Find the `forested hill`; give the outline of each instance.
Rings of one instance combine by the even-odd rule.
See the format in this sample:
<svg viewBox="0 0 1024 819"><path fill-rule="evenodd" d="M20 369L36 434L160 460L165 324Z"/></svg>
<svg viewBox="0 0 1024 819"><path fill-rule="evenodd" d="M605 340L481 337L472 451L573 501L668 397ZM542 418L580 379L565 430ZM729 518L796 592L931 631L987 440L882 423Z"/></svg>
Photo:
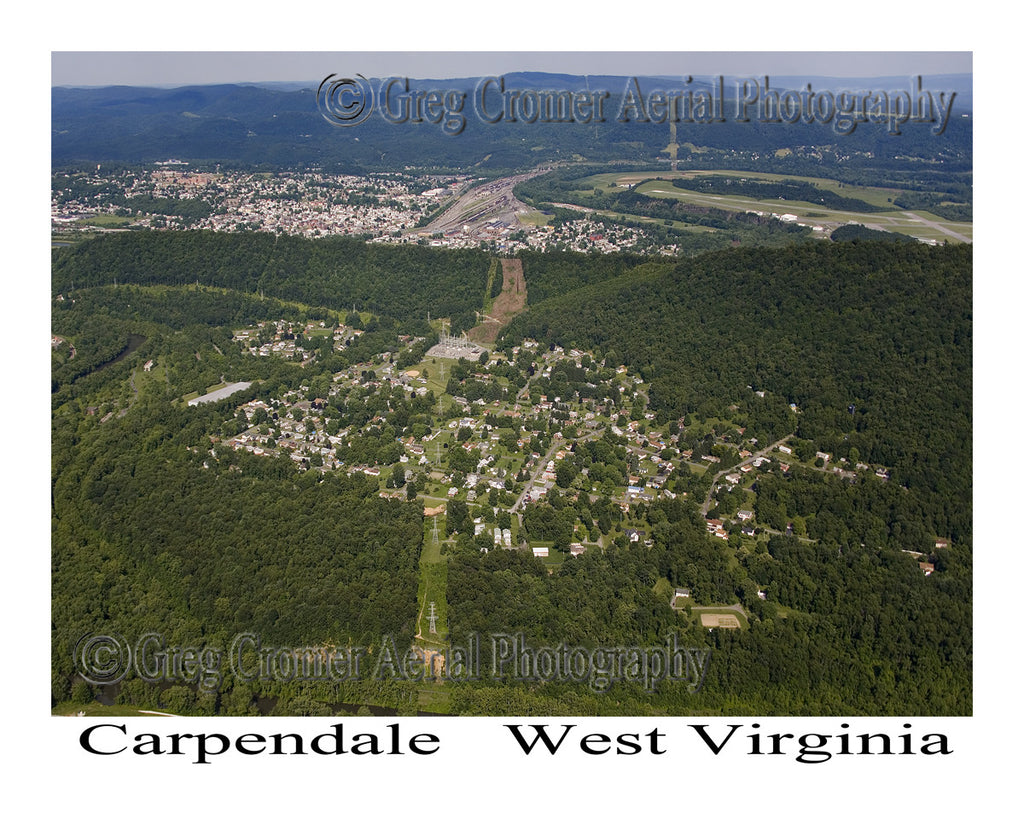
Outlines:
<svg viewBox="0 0 1024 819"><path fill-rule="evenodd" d="M404 320L433 317L450 317L454 333L472 326L485 294L491 257L481 250L444 251L413 245L378 245L347 237L314 240L266 233L235 234L187 231L183 232L136 232L103 236L69 249L56 251L52 271L53 292L115 283L176 285L196 283L342 310L354 308Z"/></svg>
<svg viewBox="0 0 1024 819"><path fill-rule="evenodd" d="M930 509L936 529L968 539L971 531L972 417L972 251L970 246L929 247L875 242L803 244L776 250L737 250L708 254L659 271L652 265L534 305L508 327L498 345L511 346L526 336L568 348L595 349L609 362L624 364L650 384L650 407L665 420L693 412L708 418L730 404L738 404L760 430L786 432L795 417L798 435L843 458L853 451L863 460L893 466L893 478ZM780 417L779 405L755 396L760 390L796 406L790 417Z"/></svg>
<svg viewBox="0 0 1024 819"><path fill-rule="evenodd" d="M162 633L170 645L227 647L235 634L259 633L267 646L368 646L388 634L403 648L415 639L420 583L443 576L451 645L465 645L469 635L523 633L532 645L643 646L677 635L681 644L713 649L705 686L694 695L681 684L650 692L631 682L609 696L568 680L537 685L490 678L445 686L448 713L966 714L971 712L972 247L930 247L859 240L716 252L685 260L579 254L521 254L530 302L497 343L508 351L529 336L543 344L450 367L442 394L426 387L427 340L399 336L430 335L425 313L472 324L499 263L487 253L268 235L132 231L53 251L53 275L52 432L53 702L91 701L90 687L75 677L75 647L84 634ZM421 692L411 681L372 679L342 681L249 679L230 673L211 690L125 678L119 701L184 714L329 714L350 703L414 710ZM453 428L488 411L497 429L478 436L507 461L506 482L470 504L450 494L448 473L468 475L477 462ZM498 525L503 511L526 545L588 538L587 551L552 565L521 549L487 549L472 533L476 511ZM556 435L572 477L526 508L518 524L506 508L526 487L527 452L553 452ZM297 324L311 357L256 355L256 343L276 336L268 326L246 347L235 332L261 322ZM708 463L729 463L785 438L793 452L775 453L732 494ZM426 550L426 500L446 500L444 545ZM620 505L629 477L666 480L662 497ZM186 397L226 383L251 382L234 400L188 406ZM753 536L731 522L727 540L708 534L707 523L744 510L755 515ZM706 628L695 607L745 612L737 629ZM437 462L402 460L406 442L433 438ZM311 434L331 443L299 467L292 444ZM411 393L384 372L413 367L423 372L425 389ZM332 330L354 306L363 335L338 342ZM505 409L469 402L470 381L504 399ZM693 592L681 611L668 605L676 587ZM655 439L665 441L658 475L651 467ZM914 555L929 556L927 576Z"/></svg>
<svg viewBox="0 0 1024 819"><path fill-rule="evenodd" d="M779 149L814 145L812 164L906 171L921 177L921 158L933 163L940 156L945 171L971 170L970 76L924 78L929 90L959 89L946 130L940 135L933 134L933 123L906 124L898 136L890 135L882 124L862 124L849 134L837 134L830 124L759 122L756 115L748 122L734 122L736 83L727 81L725 122L681 121L671 136L668 124L649 117L619 114L631 77L573 77L533 73L504 75L508 92L600 89L608 92L602 121L589 122L583 113L573 123L524 114L486 121L476 112L476 77L457 80L409 80L411 91L449 90L466 97L449 107L448 118L465 118L459 133L445 133L443 120L385 121L379 102L372 115L354 127L334 127L320 114L316 78L304 89L239 85L201 85L166 89L141 87L55 88L51 92L52 164L162 161L171 157L192 163L278 167L318 166L338 171L397 169L407 166L500 171L581 156L593 161L664 162L666 145L677 135L685 160L707 158L703 151L690 152L689 145L711 148L718 159L739 153L770 157ZM681 91L680 78L639 78L641 93ZM906 78L855 81L895 90L909 87ZM849 80L815 78L816 90L847 88ZM689 90L711 92L710 78L699 79ZM485 114L493 119L500 101L493 95ZM391 100L391 111L400 112L401 99ZM813 78L793 78L795 89ZM803 165L782 163L792 174ZM381 80L374 79L371 88L379 91Z"/></svg>

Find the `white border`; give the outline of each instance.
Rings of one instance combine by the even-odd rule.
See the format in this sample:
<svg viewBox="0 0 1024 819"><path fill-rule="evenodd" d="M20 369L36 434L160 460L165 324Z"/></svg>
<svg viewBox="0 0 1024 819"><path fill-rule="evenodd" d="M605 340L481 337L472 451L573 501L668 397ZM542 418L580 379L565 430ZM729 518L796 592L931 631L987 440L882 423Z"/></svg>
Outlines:
<svg viewBox="0 0 1024 819"><path fill-rule="evenodd" d="M840 758L821 765L800 765L791 758L730 760L688 752L649 757L522 761L500 740L502 719L437 720L445 754L418 765L407 760L364 760L367 764L307 759L223 759L210 766L190 766L181 760L87 756L76 745L81 721L49 718L45 674L4 675L8 706L19 714L4 738L18 758L9 781L37 804L164 816L212 805L262 813L380 807L385 815L429 809L451 815L544 815L600 809L602 813L655 809L788 816L810 807L841 817L873 807L882 816L923 809L942 817L970 811L978 798L1009 790L1015 687L1005 657L1018 641L1001 626L1019 620L1009 612L1014 583L993 585L994 561L1013 555L1012 531L999 517L1014 507L993 475L999 460L987 455L1012 429L1015 391L992 389L1017 375L995 361L1006 350L1018 297L1016 268L1005 254L1012 229L994 205L995 162L1012 163L1016 157L1015 97L1004 93L1015 76L1004 55L1016 53L1016 45L986 34L979 50L982 16L955 19L943 12L866 1L832 12L817 7L719 6L700 12L679 4L608 9L522 2L503 7L466 3L424 9L262 8L183 3L145 10L137 4L107 3L101 7L52 3L29 14L46 42L4 56L12 99L5 118L16 139L10 147L5 219L19 252L8 275L27 299L8 301L18 337L31 341L31 354L4 359L13 385L30 384L28 399L46 401L43 327L47 325L48 238L42 217L48 202L48 86L50 50L194 49L441 50L472 48L507 50L617 50L634 48L724 50L765 48L907 50L976 50L975 97L980 116L976 153L978 245L975 268L977 321L975 384L976 474L977 615L975 718L907 721L949 733L956 752L950 758ZM14 502L8 549L17 554L8 576L28 591L8 599L7 623L28 623L27 643L16 646L17 668L49 668L48 505L38 490L49 478L45 411L16 443L4 484ZM638 719L579 720L590 731L682 730L694 718ZM268 720L229 720L233 732L272 730ZM3 415L8 431L24 413L24 405L8 402ZM131 721L131 730L170 730L166 720ZM871 720L871 729L899 731L903 721ZM759 723L793 730L796 719L760 719ZM807 726L825 732L836 719L813 718ZM290 730L310 731L308 721L285 720ZM41 790L29 774L37 769L49 784ZM415 720L413 730L429 730L427 720ZM708 721L750 724L753 718ZM225 730L222 719L206 730Z"/></svg>

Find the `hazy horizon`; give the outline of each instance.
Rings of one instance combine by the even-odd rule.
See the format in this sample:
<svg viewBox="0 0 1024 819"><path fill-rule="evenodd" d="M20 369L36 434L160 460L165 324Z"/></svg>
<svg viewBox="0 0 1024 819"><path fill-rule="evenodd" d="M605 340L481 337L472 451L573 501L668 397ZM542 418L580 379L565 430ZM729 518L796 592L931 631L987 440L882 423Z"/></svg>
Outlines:
<svg viewBox="0 0 1024 819"><path fill-rule="evenodd" d="M973 75L972 52L352 52L55 52L51 52L51 87L142 86L168 88L192 85L296 83L317 83L330 73L376 77L401 76L420 79L454 79L510 73L545 73L578 76L740 76L757 75L851 79L904 76Z"/></svg>

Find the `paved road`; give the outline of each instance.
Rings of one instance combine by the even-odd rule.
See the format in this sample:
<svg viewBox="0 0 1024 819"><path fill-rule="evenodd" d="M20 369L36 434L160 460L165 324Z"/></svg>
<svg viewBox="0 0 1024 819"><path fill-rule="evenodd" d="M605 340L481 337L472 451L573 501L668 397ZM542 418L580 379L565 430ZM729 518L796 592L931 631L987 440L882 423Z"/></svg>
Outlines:
<svg viewBox="0 0 1024 819"><path fill-rule="evenodd" d="M527 482L522 492L517 499L511 510L514 515L518 513L530 491L540 476L546 469L547 463L553 458L556 451L564 446L587 441L604 433L605 427L600 427L574 439L559 438L554 441L548 451L540 460L537 466Z"/></svg>
<svg viewBox="0 0 1024 819"><path fill-rule="evenodd" d="M721 470L715 474L714 478L705 500L701 508L701 513L702 517L706 517L711 504L715 490L720 478L738 469L743 465L751 463L758 458L764 456L776 447L784 443L794 436L790 434L781 439L770 444L747 458L728 468Z"/></svg>
<svg viewBox="0 0 1024 819"><path fill-rule="evenodd" d="M941 223L925 218L922 214L915 212L907 214L912 219L951 237L963 242L970 243L971 239L952 230Z"/></svg>
<svg viewBox="0 0 1024 819"><path fill-rule="evenodd" d="M812 544L817 544L818 540L802 536L797 536L791 533L770 528L765 526L761 526L760 529L765 532L776 535L793 537L802 542Z"/></svg>

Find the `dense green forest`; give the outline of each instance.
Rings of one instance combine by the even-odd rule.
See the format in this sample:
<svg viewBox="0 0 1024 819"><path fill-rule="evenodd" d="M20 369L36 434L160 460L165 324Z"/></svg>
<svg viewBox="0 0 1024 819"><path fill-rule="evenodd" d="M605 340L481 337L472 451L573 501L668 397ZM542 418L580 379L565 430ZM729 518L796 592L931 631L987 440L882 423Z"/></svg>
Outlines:
<svg viewBox="0 0 1024 819"><path fill-rule="evenodd" d="M451 318L453 333L472 327L487 281L490 256L479 250L436 252L424 247L371 244L355 238L341 237L318 241L266 233L244 235L196 231L175 231L101 236L70 252L55 251L52 286L58 291L115 283L180 285L194 283L342 310L358 309L400 319L446 316Z"/></svg>
<svg viewBox="0 0 1024 819"><path fill-rule="evenodd" d="M765 443L791 435L802 465L757 476L754 502L763 537L748 541L736 530L723 540L708 536L699 504L711 481L680 463L670 482L677 497L639 505L626 516L609 498L578 491L581 481L623 483L636 458L612 432L575 440L549 496L523 513L524 531L564 551L574 526L607 535L608 545L550 567L521 550L479 550L468 510L452 502L445 524L455 543L446 553L449 637L458 646L474 634L519 633L532 645L657 646L667 639L712 652L702 689L669 682L652 691L625 681L604 692L573 682L452 681L443 685L450 713L963 714L971 713L972 390L971 249L857 241L717 252L684 261L564 254L523 254L530 309L511 323L497 345L510 362L486 372L517 389L525 383L510 354L525 338L586 350L586 367L558 365L549 373L551 398L608 403L629 420L674 431L677 449L723 454L737 426ZM414 366L431 340L425 316L453 315L469 327L486 294L487 254L254 234L132 233L54 251L52 330L75 347L55 346L52 361L53 701L88 700L95 692L74 676L73 648L84 633L161 633L171 644L225 646L235 634L257 631L268 644L303 646L376 645L387 634L404 650L416 633L418 565L424 552L422 483L409 483L401 499L381 497L379 480L340 471L300 470L288 455L258 457L221 444L250 423L236 409L254 397L273 405L288 390L322 401L328 428L366 430L336 445L344 461L393 468L403 450L397 442L440 426L436 398L369 383L335 389L335 374L367 368L370 360ZM357 704L414 713L419 689L403 681L371 679L369 663L361 678L332 683L224 679L216 690L148 684L129 675L116 693L120 703L187 713L332 713ZM231 337L236 328L275 318L363 329L339 348L312 334L302 340L313 357L299 361L248 355ZM495 398L480 361L453 366L446 375L449 400ZM628 398L587 381L623 365L643 379L649 392ZM234 400L188 408L181 397L232 380L254 382ZM818 449L848 461L887 465L887 476L834 474L814 462ZM742 629L703 629L694 606L741 606ZM541 452L563 427L551 421L532 430ZM682 586L692 594L681 613L669 607L670 590ZM905 549L931 556L935 572L926 577ZM515 362L532 376L535 357L520 350ZM626 525L642 527L650 543L628 539ZM952 548L934 551L935 538L949 538Z"/></svg>
<svg viewBox="0 0 1024 819"><path fill-rule="evenodd" d="M835 242L864 240L873 241L884 241L908 243L916 243L916 239L907 235L871 228L857 224L846 224L835 229L830 235L830 239Z"/></svg>
<svg viewBox="0 0 1024 819"><path fill-rule="evenodd" d="M971 712L971 622L969 573L963 565L937 579L926 578L905 554L868 547L810 546L785 537L772 538L769 550L731 562L727 553L712 544L681 503L651 508L655 546L612 547L604 555L588 553L567 563L552 577L534 560L518 553L494 552L481 559L460 556L448 567L453 621L461 625L453 639L466 641L470 632L523 634L527 646L573 646L664 645L667 635L675 635L679 645L710 650L707 674L698 693L679 682L664 682L651 693L638 684L618 683L609 694L554 681L534 686L495 680L453 688L454 709L464 713L536 714L691 713L720 714L954 714ZM742 600L751 612L749 629L703 629L671 611L664 598L652 591L659 576L678 582L698 582L716 602ZM756 583L768 587L768 601L761 601L753 591ZM492 659L485 643L485 666Z"/></svg>
<svg viewBox="0 0 1024 819"><path fill-rule="evenodd" d="M738 250L709 254L664 269L654 265L553 298L514 320L499 344L507 346L523 337L599 351L636 371L650 384L650 407L666 420L692 412L711 418L726 405L741 401L751 423L772 440L787 432L794 421L799 435L845 457L852 448L865 460L892 465L899 483L926 494L934 514L962 537L970 537L971 451L971 250L969 246L932 247L874 242L797 245L779 250ZM757 391L769 391L800 410L791 414L754 396Z"/></svg>
<svg viewBox="0 0 1024 819"><path fill-rule="evenodd" d="M459 621L484 630L511 619L540 645L568 632L588 646L614 637L608 623L628 619L647 627L647 640L668 626L656 618L664 611L649 598L657 576L692 588L695 602L742 602L755 616L748 631L681 632L691 644L717 648L705 688L697 695L671 687L652 698L633 690L631 707L814 713L870 710L884 700L898 711L948 713L970 708L971 418L971 249L861 243L713 254L669 267L638 267L537 306L512 324L502 344L526 337L587 349L641 373L651 384L651 408L669 418L720 413L733 395L740 422L772 439L791 430L811 459L818 448L846 458L891 464L891 477L852 480L814 468L761 476L755 486L759 525L782 530L795 522L798 537L772 536L768 550L734 551L712 547L689 506L650 508L654 547L620 546L618 552L571 561L555 579L538 574L516 581L497 555L478 565L453 564L459 592L472 580L473 594L452 601ZM550 685L537 691L459 690L464 708L605 713L602 697ZM927 579L902 550L931 552L937 532L951 533L964 549L936 554L937 575ZM588 576L601 581L576 589L584 565L593 560ZM927 665L933 676L903 684ZM753 594L756 587L767 588L767 603ZM773 394L796 409L771 402ZM608 619L587 619L597 609Z"/></svg>
<svg viewBox="0 0 1024 819"><path fill-rule="evenodd" d="M160 634L173 644L215 646L225 651L234 635L256 632L268 644L295 646L369 645L385 633L404 646L411 640L415 615L418 560L422 541L422 507L379 497L378 484L359 475L300 472L287 454L265 459L216 444L250 425L234 413L238 403L302 388L313 398L329 396L331 373L400 348L395 319L340 314L248 294L203 287L118 284L84 288L54 302L52 329L75 344L75 356L55 348L52 387L54 697L57 702L83 693L73 674L73 647L83 633ZM408 697L388 682L351 680L349 688L262 680L257 686L228 675L215 693L185 685L157 686L130 676L120 688L120 701L140 707L170 708L180 713L332 713L325 703L366 702L405 709ZM232 340L232 328L269 319L361 323L365 331L341 351L320 346L314 337L303 342L317 353L305 368L288 360L247 355ZM327 411L337 426L344 415L370 417L378 413L403 429L422 418L430 398L411 402L381 391L362 390L338 395ZM234 401L188 407L179 398L223 379L255 382ZM386 463L396 435L393 427L389 439L359 438L360 455ZM138 345L126 358L118 356L130 335ZM161 362L151 373L141 366L147 358Z"/></svg>

